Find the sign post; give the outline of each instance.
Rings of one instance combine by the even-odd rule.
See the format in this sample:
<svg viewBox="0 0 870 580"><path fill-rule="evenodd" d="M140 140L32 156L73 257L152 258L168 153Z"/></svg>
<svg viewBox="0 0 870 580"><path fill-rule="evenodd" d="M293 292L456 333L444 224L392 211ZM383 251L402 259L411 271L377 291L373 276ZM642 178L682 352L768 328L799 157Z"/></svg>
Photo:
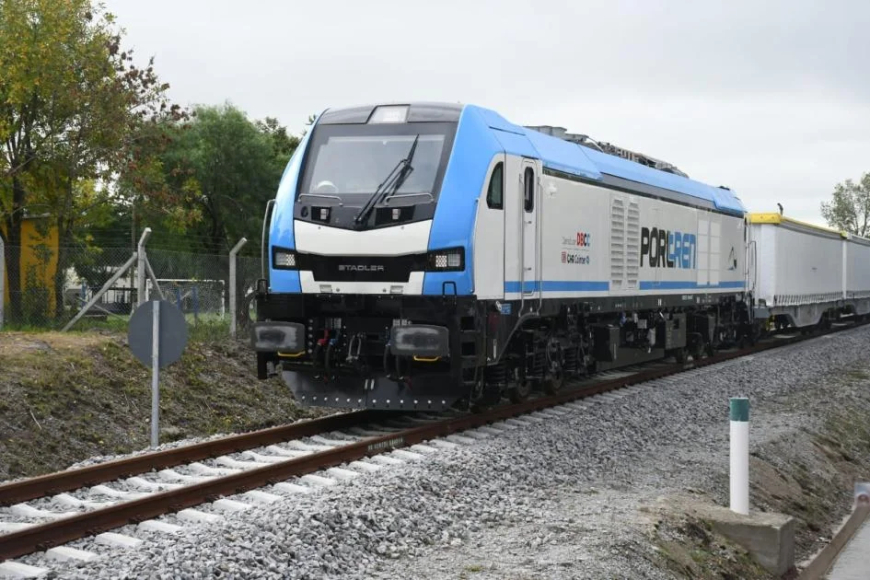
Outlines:
<svg viewBox="0 0 870 580"><path fill-rule="evenodd" d="M131 318L128 330L128 342L135 357L144 365L151 367L152 377L151 447L156 448L159 444L159 379L160 369L173 364L181 357L187 342L187 326L184 316L179 309L170 302L162 300L149 300L138 307Z"/></svg>
<svg viewBox="0 0 870 580"><path fill-rule="evenodd" d="M159 376L160 362L159 358L160 346L160 301L155 301L152 312L152 350L151 359L152 381L152 403L151 426L151 447L156 448L159 444L159 402L160 398L159 389Z"/></svg>

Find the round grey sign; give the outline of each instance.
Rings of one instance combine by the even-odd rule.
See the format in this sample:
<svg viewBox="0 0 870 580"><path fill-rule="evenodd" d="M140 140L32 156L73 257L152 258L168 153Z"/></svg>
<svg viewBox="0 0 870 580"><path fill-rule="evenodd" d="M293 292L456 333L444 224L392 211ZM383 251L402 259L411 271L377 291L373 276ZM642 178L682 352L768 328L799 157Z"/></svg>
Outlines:
<svg viewBox="0 0 870 580"><path fill-rule="evenodd" d="M160 299L159 314L159 367L164 368L180 359L187 342L188 337L186 321L182 312L170 302ZM130 320L128 331L128 340L131 350L136 358L146 366L151 367L152 363L154 305L158 300L153 300L144 303L137 308Z"/></svg>

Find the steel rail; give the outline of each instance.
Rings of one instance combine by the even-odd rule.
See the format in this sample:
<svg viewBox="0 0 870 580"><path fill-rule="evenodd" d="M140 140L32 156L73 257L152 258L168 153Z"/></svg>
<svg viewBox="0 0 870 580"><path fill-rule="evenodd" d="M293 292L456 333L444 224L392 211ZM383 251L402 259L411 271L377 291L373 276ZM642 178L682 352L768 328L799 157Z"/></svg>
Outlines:
<svg viewBox="0 0 870 580"><path fill-rule="evenodd" d="M53 473L0 485L0 507L114 480L124 477L145 473L154 469L161 469L299 438L351 427L385 417L383 411L364 410L347 413L334 414L311 420L303 420L295 423L251 432L161 451L147 453L131 457Z"/></svg>
<svg viewBox="0 0 870 580"><path fill-rule="evenodd" d="M496 407L484 412L446 419L377 437L373 437L325 451L156 494L43 524L0 536L0 561L21 556L75 540L214 500L222 496L231 495L367 457L502 420L632 385L662 378L685 371L721 363L755 353L797 343L826 334L856 327L847 326L819 334L800 335L758 343L752 347L721 353L696 361L671 365L560 392L554 395L531 399L520 403ZM326 417L340 423L340 418L359 417L362 412ZM312 425L314 421L294 425ZM267 432L280 431L278 427Z"/></svg>

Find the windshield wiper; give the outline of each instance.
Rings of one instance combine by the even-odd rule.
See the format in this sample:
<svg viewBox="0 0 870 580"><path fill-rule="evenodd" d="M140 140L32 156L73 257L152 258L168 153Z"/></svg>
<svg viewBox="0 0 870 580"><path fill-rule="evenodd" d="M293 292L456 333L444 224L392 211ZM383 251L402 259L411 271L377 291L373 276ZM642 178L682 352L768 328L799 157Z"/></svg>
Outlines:
<svg viewBox="0 0 870 580"><path fill-rule="evenodd" d="M400 160L363 206L360 211L354 219L355 224L359 224L366 221L373 207L397 191L406 178L413 170L412 162L416 149L419 138L419 134L417 134L412 144L406 157Z"/></svg>

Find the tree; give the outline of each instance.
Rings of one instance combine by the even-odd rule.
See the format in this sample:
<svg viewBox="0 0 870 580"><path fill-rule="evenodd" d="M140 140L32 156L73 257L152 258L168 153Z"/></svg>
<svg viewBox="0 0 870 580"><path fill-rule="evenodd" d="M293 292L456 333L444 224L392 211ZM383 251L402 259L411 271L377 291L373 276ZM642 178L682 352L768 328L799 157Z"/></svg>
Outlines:
<svg viewBox="0 0 870 580"><path fill-rule="evenodd" d="M21 282L16 275L20 269L21 224L27 213L35 203L48 207L58 226L62 249L55 283L58 305L62 305L62 274L68 261L63 251L72 241L78 219L92 208L80 205L102 198L95 196L78 197L80 179L95 179L124 163L129 136L135 124L162 116L168 107L163 96L169 85L159 83L151 63L145 70L133 66L131 53L120 50L120 34L115 30L113 15L99 13L89 0L0 0L0 171L0 212L5 223L12 318L20 314Z"/></svg>
<svg viewBox="0 0 870 580"><path fill-rule="evenodd" d="M821 212L829 226L864 237L870 236L870 173L865 173L857 184L848 178L844 183L836 185L833 193L831 202L821 204Z"/></svg>
<svg viewBox="0 0 870 580"><path fill-rule="evenodd" d="M195 116L186 131L178 133L161 158L162 167L171 190L178 192L188 205L185 215L195 212L202 218L185 230L188 236L201 241L198 250L213 254L227 252L242 235L258 241L265 205L274 195L286 164L299 142L298 138L288 135L287 130L271 117L259 122L251 122L244 113L231 104L220 106L200 106L195 109Z"/></svg>
<svg viewBox="0 0 870 580"><path fill-rule="evenodd" d="M268 136L271 142L272 146L274 162L280 166L278 171L283 172L284 166L300 143L300 138L289 135L286 128L280 125L277 119L268 116L266 119L256 122L256 126L258 130Z"/></svg>

